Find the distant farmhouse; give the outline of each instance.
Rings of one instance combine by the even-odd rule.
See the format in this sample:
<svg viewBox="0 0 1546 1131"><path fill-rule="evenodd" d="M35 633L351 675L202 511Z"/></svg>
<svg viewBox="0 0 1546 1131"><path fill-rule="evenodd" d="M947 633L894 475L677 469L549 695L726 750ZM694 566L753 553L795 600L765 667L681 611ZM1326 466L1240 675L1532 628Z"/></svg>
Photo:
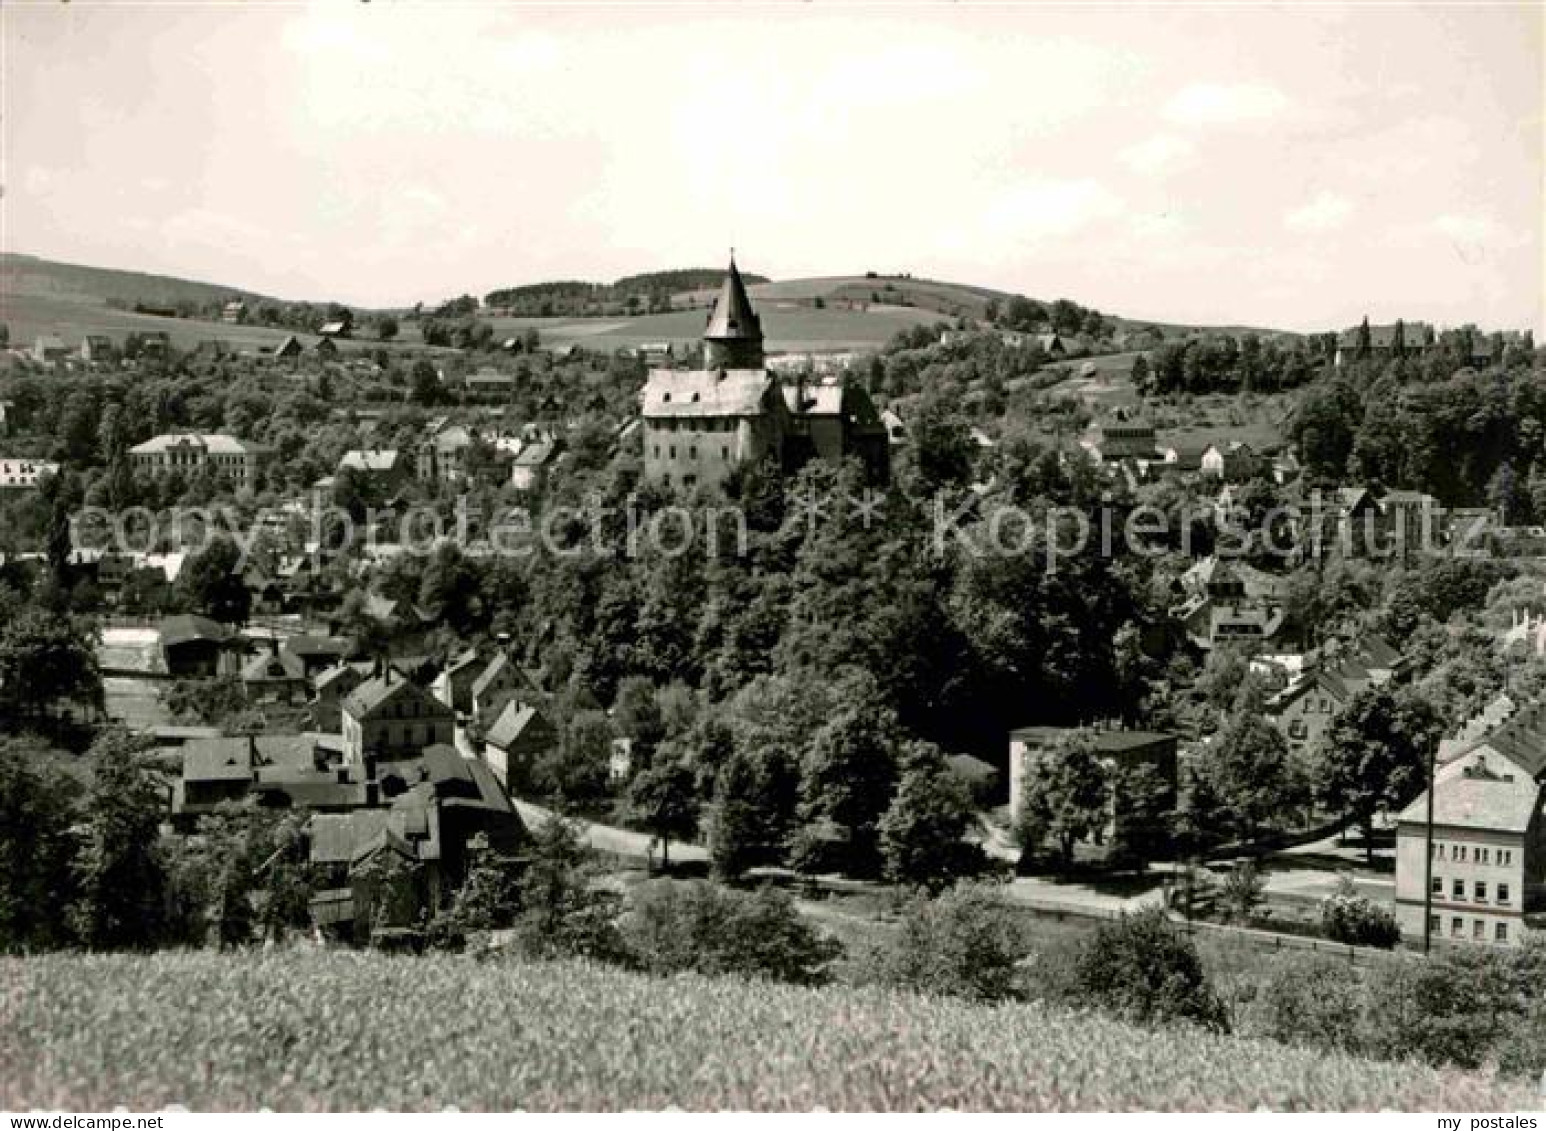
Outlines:
<svg viewBox="0 0 1546 1131"><path fill-rule="evenodd" d="M643 394L645 474L649 480L687 489L720 484L738 467L771 458L783 468L794 468L807 458L839 459L855 456L862 460L872 478L883 481L889 473L889 446L886 429L864 391L826 383L783 387L765 363L763 332L733 259L704 331L704 367L700 370L655 369L651 372Z"/></svg>

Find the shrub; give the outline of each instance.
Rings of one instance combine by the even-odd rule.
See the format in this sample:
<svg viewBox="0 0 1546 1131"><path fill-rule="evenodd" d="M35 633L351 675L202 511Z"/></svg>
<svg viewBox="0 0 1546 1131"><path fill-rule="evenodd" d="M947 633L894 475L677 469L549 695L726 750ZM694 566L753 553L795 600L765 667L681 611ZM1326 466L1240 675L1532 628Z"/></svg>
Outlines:
<svg viewBox="0 0 1546 1131"><path fill-rule="evenodd" d="M904 907L900 929L894 937L872 947L857 967L857 979L925 993L959 997L979 1001L995 1001L1024 997L1017 965L1026 954L1026 935L1020 918L989 885L959 885L935 899L917 897Z"/></svg>
<svg viewBox="0 0 1546 1131"><path fill-rule="evenodd" d="M1375 904L1366 897L1354 894L1351 883L1345 879L1339 890L1321 902L1321 919L1323 932L1328 939L1350 945L1392 948L1400 941L1400 931L1393 914L1390 910Z"/></svg>
<svg viewBox="0 0 1546 1131"><path fill-rule="evenodd" d="M1251 1028L1257 1033L1287 1043L1329 1049L1358 1050L1363 1043L1364 991L1362 979L1346 962L1322 955L1290 956L1276 961L1250 1013Z"/></svg>
<svg viewBox="0 0 1546 1131"><path fill-rule="evenodd" d="M1150 909L1101 926L1077 964L1080 986L1088 1001L1121 1017L1143 1023L1186 1020L1217 1029L1227 1028L1224 1012L1207 979L1195 946L1157 909Z"/></svg>
<svg viewBox="0 0 1546 1131"><path fill-rule="evenodd" d="M827 967L842 949L803 921L787 896L770 888L748 893L717 886L702 880L682 881L659 879L639 885L630 894L623 922L624 939L641 966L655 973L731 974L811 985L827 980Z"/></svg>

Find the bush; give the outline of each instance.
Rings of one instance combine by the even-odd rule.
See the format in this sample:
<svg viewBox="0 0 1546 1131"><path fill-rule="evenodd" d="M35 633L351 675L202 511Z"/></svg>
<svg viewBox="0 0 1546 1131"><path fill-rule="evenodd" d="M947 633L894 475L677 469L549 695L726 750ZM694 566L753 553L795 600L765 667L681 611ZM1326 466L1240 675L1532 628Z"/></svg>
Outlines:
<svg viewBox="0 0 1546 1131"><path fill-rule="evenodd" d="M1222 1005L1211 988L1194 945L1157 908L1130 915L1100 927L1078 962L1079 985L1088 1001L1123 1018L1142 1023L1188 1021L1221 1030L1228 1028Z"/></svg>
<svg viewBox="0 0 1546 1131"><path fill-rule="evenodd" d="M894 937L872 947L856 966L856 979L919 992L964 998L977 1001L997 1001L1024 997L1018 965L1027 953L1026 931L1020 918L989 885L959 885L935 899L915 898L904 909L900 929Z"/></svg>
<svg viewBox="0 0 1546 1131"><path fill-rule="evenodd" d="M1250 1024L1253 1032L1285 1043L1358 1052L1364 1042L1364 985L1359 975L1346 962L1323 955L1289 956L1276 961L1250 1013Z"/></svg>
<svg viewBox="0 0 1546 1131"><path fill-rule="evenodd" d="M841 947L803 922L788 896L768 888L749 894L699 880L683 881L660 879L639 885L630 894L623 922L623 937L640 965L651 972L666 974L689 972L713 975L729 974L812 985L826 980L829 965L840 953Z"/></svg>
<svg viewBox="0 0 1546 1131"><path fill-rule="evenodd" d="M1371 902L1367 897L1340 891L1322 900L1321 911L1322 931L1328 939L1350 945L1392 948L1400 941L1400 931L1392 912Z"/></svg>

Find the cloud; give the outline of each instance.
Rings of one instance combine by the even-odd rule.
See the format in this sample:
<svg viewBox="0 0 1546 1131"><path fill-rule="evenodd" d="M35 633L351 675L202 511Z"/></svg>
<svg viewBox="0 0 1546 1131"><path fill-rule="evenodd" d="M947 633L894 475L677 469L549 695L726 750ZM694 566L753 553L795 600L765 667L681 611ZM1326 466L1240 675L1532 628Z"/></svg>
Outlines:
<svg viewBox="0 0 1546 1131"><path fill-rule="evenodd" d="M1165 118L1177 124L1190 127L1224 126L1264 121L1279 117L1288 107L1287 97L1275 87L1262 84L1224 84L1198 83L1187 86L1172 97L1165 107Z"/></svg>
<svg viewBox="0 0 1546 1131"><path fill-rule="evenodd" d="M1091 179L1031 181L1009 188L992 201L983 216L984 227L997 238L1041 239L1059 237L1075 233L1099 221L1119 215L1126 210L1123 202L1101 183Z"/></svg>
<svg viewBox="0 0 1546 1131"><path fill-rule="evenodd" d="M1170 134L1158 134L1129 147L1121 152L1120 157L1128 166L1141 173L1155 174L1164 172L1186 162L1194 153L1195 147L1190 140Z"/></svg>
<svg viewBox="0 0 1546 1131"><path fill-rule="evenodd" d="M1288 211L1284 217L1284 225L1291 230L1306 232L1324 232L1336 230L1344 226L1356 209L1351 201L1330 191L1321 191L1307 202Z"/></svg>

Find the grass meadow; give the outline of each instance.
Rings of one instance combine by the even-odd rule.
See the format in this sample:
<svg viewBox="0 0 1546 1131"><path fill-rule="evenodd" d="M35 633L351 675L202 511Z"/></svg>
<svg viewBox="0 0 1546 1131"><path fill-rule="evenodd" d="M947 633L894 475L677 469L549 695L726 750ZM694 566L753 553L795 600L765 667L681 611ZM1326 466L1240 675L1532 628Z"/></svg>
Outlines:
<svg viewBox="0 0 1546 1131"><path fill-rule="evenodd" d="M304 948L225 954L201 952L128 956L54 955L0 960L0 1109L140 1110L177 1104L194 1110L410 1109L577 1110L649 1109L888 1110L1515 1110L1537 1105L1532 1089L1478 1074L1372 1062L1187 1031L1148 1031L1105 1018L1022 1005L985 1007L866 989L806 989L684 976L667 981L578 963L536 964L445 955L415 958Z"/></svg>

